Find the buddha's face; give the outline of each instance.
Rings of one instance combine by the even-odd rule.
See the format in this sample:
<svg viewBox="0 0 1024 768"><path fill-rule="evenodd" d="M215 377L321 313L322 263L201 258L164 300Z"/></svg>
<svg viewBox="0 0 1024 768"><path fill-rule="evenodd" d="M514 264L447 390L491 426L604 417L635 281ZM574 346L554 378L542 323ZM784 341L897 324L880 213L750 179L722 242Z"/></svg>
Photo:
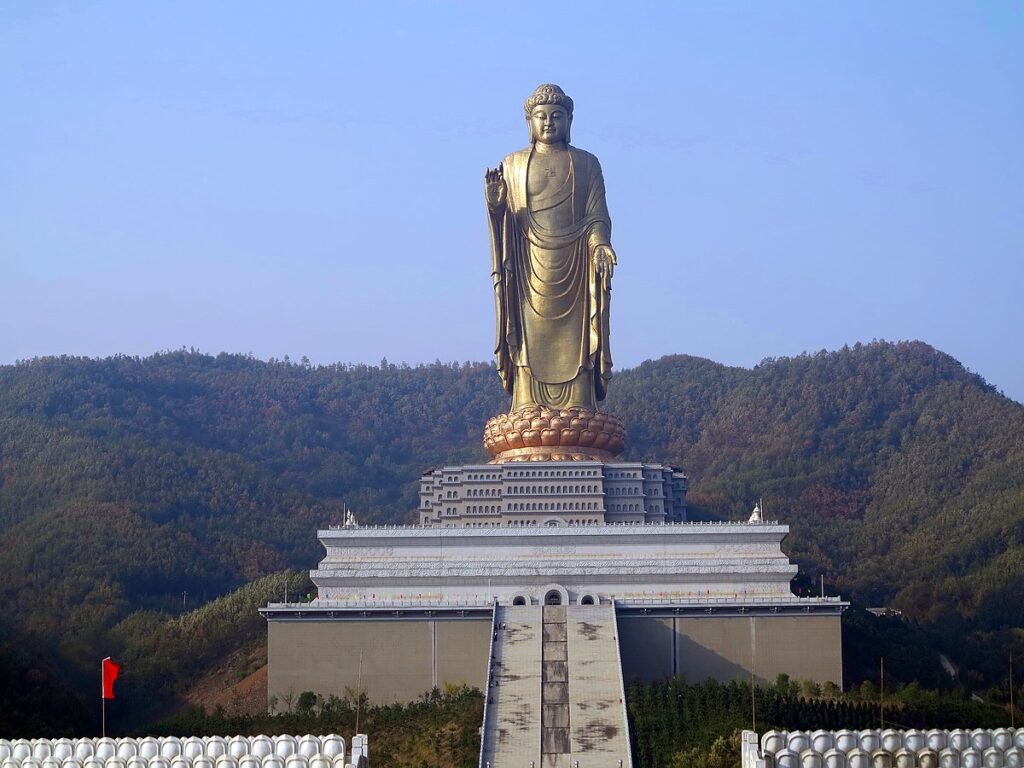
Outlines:
<svg viewBox="0 0 1024 768"><path fill-rule="evenodd" d="M531 129L531 135L539 142L546 144L555 144L567 142L571 118L565 108L559 105L553 104L551 105L538 105L532 111L529 118Z"/></svg>

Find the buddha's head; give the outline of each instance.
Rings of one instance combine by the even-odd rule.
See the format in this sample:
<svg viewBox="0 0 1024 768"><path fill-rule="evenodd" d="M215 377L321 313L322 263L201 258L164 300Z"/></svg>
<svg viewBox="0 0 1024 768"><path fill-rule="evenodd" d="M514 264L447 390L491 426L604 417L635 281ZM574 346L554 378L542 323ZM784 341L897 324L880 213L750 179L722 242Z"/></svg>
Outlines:
<svg viewBox="0 0 1024 768"><path fill-rule="evenodd" d="M569 143L574 102L559 86L551 84L542 84L536 88L534 92L526 101L524 107L527 121L529 126L531 143L540 142L546 144Z"/></svg>

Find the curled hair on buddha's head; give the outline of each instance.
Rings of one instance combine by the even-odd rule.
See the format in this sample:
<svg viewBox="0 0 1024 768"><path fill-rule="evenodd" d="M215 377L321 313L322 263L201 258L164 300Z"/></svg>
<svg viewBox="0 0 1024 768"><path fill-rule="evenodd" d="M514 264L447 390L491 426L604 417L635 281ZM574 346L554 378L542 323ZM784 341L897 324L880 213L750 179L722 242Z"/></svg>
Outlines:
<svg viewBox="0 0 1024 768"><path fill-rule="evenodd" d="M569 115L572 116L574 105L572 99L558 85L552 84L542 84L537 87L533 93L526 101L524 105L525 112L527 117L531 115L534 108L539 105L547 105L556 104L564 107Z"/></svg>
<svg viewBox="0 0 1024 768"><path fill-rule="evenodd" d="M533 127L530 119L534 108L540 105L560 105L567 111L568 125L566 142L570 142L571 134L571 127L574 105L573 100L556 84L540 84L525 102L524 106L525 114L529 127L531 143L535 143L537 139L533 132Z"/></svg>

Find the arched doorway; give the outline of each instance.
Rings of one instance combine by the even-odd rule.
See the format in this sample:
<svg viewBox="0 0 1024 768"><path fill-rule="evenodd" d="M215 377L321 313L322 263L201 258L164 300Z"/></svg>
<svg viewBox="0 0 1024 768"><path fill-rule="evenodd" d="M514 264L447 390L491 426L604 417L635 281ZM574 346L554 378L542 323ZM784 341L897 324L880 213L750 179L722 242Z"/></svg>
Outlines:
<svg viewBox="0 0 1024 768"><path fill-rule="evenodd" d="M544 605L557 606L562 604L562 598L561 593L557 590L551 590L546 593L544 600Z"/></svg>

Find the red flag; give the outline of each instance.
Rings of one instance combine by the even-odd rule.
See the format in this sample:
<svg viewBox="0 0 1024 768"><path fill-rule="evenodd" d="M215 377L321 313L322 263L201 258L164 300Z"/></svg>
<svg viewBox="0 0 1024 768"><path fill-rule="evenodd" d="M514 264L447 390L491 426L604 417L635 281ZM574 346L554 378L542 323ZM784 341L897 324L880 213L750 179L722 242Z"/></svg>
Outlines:
<svg viewBox="0 0 1024 768"><path fill-rule="evenodd" d="M114 682L118 676L121 668L120 664L113 662L109 656L102 660L102 698L107 699L115 699L113 688Z"/></svg>

